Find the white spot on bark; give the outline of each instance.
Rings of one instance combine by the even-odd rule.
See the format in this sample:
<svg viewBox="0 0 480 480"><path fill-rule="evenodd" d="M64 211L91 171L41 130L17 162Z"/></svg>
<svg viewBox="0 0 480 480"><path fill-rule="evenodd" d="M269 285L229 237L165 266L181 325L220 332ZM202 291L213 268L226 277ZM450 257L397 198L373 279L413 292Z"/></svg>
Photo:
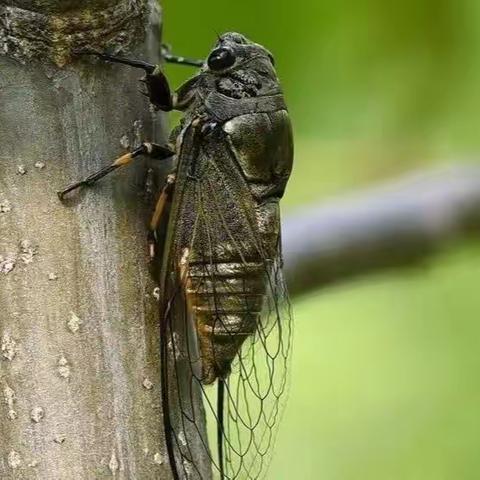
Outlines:
<svg viewBox="0 0 480 480"><path fill-rule="evenodd" d="M63 434L58 434L54 437L53 441L58 444L63 444L65 442L66 438L67 437Z"/></svg>
<svg viewBox="0 0 480 480"><path fill-rule="evenodd" d="M60 376L66 379L69 379L71 375L71 369L68 361L63 354L59 360L58 359L57 366L57 370Z"/></svg>
<svg viewBox="0 0 480 480"><path fill-rule="evenodd" d="M153 292L153 296L158 302L160 299L160 289L161 288L158 287L154 288Z"/></svg>
<svg viewBox="0 0 480 480"><path fill-rule="evenodd" d="M112 450L112 452L110 460L108 465L111 472L113 472L112 473L114 477L117 471L118 471L120 466L116 454L115 450Z"/></svg>
<svg viewBox="0 0 480 480"><path fill-rule="evenodd" d="M148 390L151 390L153 388L153 384L149 378L145 378L143 382L143 387Z"/></svg>
<svg viewBox="0 0 480 480"><path fill-rule="evenodd" d="M11 205L9 201L8 200L4 200L0 202L0 213L6 213L11 211Z"/></svg>
<svg viewBox="0 0 480 480"><path fill-rule="evenodd" d="M22 240L20 243L20 253L19 258L25 265L29 264L33 261L33 257L38 254L38 247L34 245L28 240Z"/></svg>
<svg viewBox="0 0 480 480"><path fill-rule="evenodd" d="M0 349L1 349L2 355L7 360L11 361L15 358L17 351L17 344L15 340L6 332L2 337Z"/></svg>
<svg viewBox="0 0 480 480"><path fill-rule="evenodd" d="M152 168L148 168L147 171L145 179L145 190L147 194L152 194L154 190L154 171Z"/></svg>
<svg viewBox="0 0 480 480"><path fill-rule="evenodd" d="M141 120L135 120L133 124L135 140L135 145L141 145L141 144L143 140L143 124Z"/></svg>
<svg viewBox="0 0 480 480"><path fill-rule="evenodd" d="M48 274L48 280L51 281L56 281L58 279L58 275L56 273L52 272Z"/></svg>
<svg viewBox="0 0 480 480"><path fill-rule="evenodd" d="M18 415L14 408L14 406L16 399L16 394L14 390L7 384L6 383L4 390L4 401L8 408L7 416L9 420L13 420L17 419Z"/></svg>
<svg viewBox="0 0 480 480"><path fill-rule="evenodd" d="M41 407L35 407L31 410L31 414L30 414L32 422L39 423L44 417L44 413L45 415L44 409Z"/></svg>
<svg viewBox="0 0 480 480"><path fill-rule="evenodd" d="M11 450L8 455L7 460L9 467L14 470L18 468L21 464L21 458L19 453L13 450Z"/></svg>
<svg viewBox="0 0 480 480"><path fill-rule="evenodd" d="M120 145L125 149L129 149L130 145L130 142L128 137L125 133L120 139Z"/></svg>
<svg viewBox="0 0 480 480"><path fill-rule="evenodd" d="M28 467L35 468L39 465L39 462L36 460L31 461L28 465Z"/></svg>
<svg viewBox="0 0 480 480"><path fill-rule="evenodd" d="M24 165L18 165L17 168L17 174L24 175L28 172L27 171Z"/></svg>
<svg viewBox="0 0 480 480"><path fill-rule="evenodd" d="M76 333L79 331L80 327L83 322L81 320L74 312L70 312L70 317L68 321L67 320L67 325L69 329L72 333Z"/></svg>
<svg viewBox="0 0 480 480"><path fill-rule="evenodd" d="M11 258L5 258L1 256L0 257L0 272L4 274L7 274L11 272L15 267L16 263L15 259Z"/></svg>
<svg viewBox="0 0 480 480"><path fill-rule="evenodd" d="M153 459L155 464L162 465L164 462L163 456L159 453L155 453Z"/></svg>
<svg viewBox="0 0 480 480"><path fill-rule="evenodd" d="M34 164L34 167L40 170L44 169L45 167L45 163L39 161Z"/></svg>

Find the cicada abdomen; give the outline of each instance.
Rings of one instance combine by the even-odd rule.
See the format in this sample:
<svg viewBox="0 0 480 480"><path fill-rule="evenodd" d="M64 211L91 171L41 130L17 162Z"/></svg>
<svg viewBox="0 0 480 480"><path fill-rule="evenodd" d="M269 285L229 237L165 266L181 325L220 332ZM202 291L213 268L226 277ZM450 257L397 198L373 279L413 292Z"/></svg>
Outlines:
<svg viewBox="0 0 480 480"><path fill-rule="evenodd" d="M175 136L177 163L175 187L172 203L162 279L165 337L172 339L173 332L182 332L184 355L189 359L181 364L171 355L164 355L170 417L168 427L174 440L171 446L178 478L206 478L193 445L199 436L221 479L257 479L264 472L281 411L281 398L285 390L291 339L291 316L281 270L281 255L279 201L283 194L291 169L293 153L291 125L269 52L238 34L223 35L210 55L206 68L178 91L177 101L185 106L182 128ZM195 406L195 395L203 395L206 410L216 423L218 453L213 453L201 428L201 414ZM210 397L207 385L218 384L216 403Z"/></svg>
<svg viewBox="0 0 480 480"><path fill-rule="evenodd" d="M220 263L212 264L197 263L189 265L186 286L187 300L191 309L195 316L200 349L202 360L202 383L211 385L217 378L225 379L231 371L231 365L244 341L254 333L262 310L266 289L265 284L267 280L263 264L253 261L242 263L241 259L229 258L217 258Z"/></svg>

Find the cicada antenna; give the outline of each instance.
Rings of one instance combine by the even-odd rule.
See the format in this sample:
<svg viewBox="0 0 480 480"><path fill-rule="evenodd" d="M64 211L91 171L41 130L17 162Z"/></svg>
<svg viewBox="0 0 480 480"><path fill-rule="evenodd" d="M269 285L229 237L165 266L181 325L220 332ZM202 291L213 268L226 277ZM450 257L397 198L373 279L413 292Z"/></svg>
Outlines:
<svg viewBox="0 0 480 480"><path fill-rule="evenodd" d="M172 54L170 45L166 44L162 44L161 53L162 57L166 63L169 63L181 65L197 67L202 67L204 64L204 60L200 59L193 59L185 57Z"/></svg>

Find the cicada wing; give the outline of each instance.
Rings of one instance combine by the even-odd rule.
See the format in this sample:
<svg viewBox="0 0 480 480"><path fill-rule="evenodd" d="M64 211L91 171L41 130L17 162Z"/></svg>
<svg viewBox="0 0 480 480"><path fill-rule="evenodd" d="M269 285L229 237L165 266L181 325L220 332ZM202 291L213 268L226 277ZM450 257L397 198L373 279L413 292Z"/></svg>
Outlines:
<svg viewBox="0 0 480 480"><path fill-rule="evenodd" d="M163 386L167 417L166 428L170 449L176 457L177 478L210 479L212 472L206 470L205 465L211 461L214 478L228 479L260 479L266 470L280 418L288 383L292 328L290 305L282 273L278 235L274 251L265 247L256 214L254 201L244 180L234 167L223 158L223 162L210 161L201 178L188 181L178 173L176 197L167 256L163 307ZM232 350L236 352L229 375L225 375L224 414L220 417L215 386L209 384L205 364L221 364ZM222 331L222 341L200 338L197 314L203 310L214 312L213 332ZM239 335L238 326L229 330L239 310L249 327L248 335ZM209 423L209 436L204 428L205 417ZM192 305L193 296L197 304Z"/></svg>
<svg viewBox="0 0 480 480"><path fill-rule="evenodd" d="M175 252L175 244L178 232L176 226L166 235L167 254L164 260L164 271L162 275L161 324L162 398L166 441L174 480L208 480L212 478L211 467L211 457L208 436L205 428L204 387L201 382L201 361L194 319L189 307L185 292L185 275L181 265L181 258ZM180 182L181 191L172 205L173 216L177 214L176 209L180 206L178 198L194 201ZM192 235L191 245L192 247L196 236ZM175 217L169 222L175 224Z"/></svg>
<svg viewBox="0 0 480 480"><path fill-rule="evenodd" d="M200 377L196 370L199 356L195 344L191 319L185 307L181 292L177 292L170 300L170 306L163 319L162 338L162 389L165 430L171 465L175 480L184 479L211 479L210 468L210 457L207 433L204 429L205 421L205 414L203 406L203 394L199 383L195 380Z"/></svg>
<svg viewBox="0 0 480 480"><path fill-rule="evenodd" d="M268 273L269 279L266 298L260 321L254 334L245 341L232 367L232 371L227 381L225 424L225 452L227 479L256 479L263 478L272 457L273 447L285 404L289 385L293 327L291 308L278 258L270 268Z"/></svg>

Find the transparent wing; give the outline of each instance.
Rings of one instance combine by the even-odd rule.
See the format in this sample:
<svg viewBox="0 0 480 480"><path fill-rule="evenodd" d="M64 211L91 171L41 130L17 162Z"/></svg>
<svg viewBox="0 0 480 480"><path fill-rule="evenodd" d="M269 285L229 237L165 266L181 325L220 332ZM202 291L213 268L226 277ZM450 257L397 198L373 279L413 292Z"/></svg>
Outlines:
<svg viewBox="0 0 480 480"><path fill-rule="evenodd" d="M232 367L232 372L227 381L227 402L225 424L226 479L259 479L265 474L272 454L272 449L283 410L288 385L292 336L292 318L290 304L278 259L271 268L267 297L262 315L255 332L243 345Z"/></svg>
<svg viewBox="0 0 480 480"><path fill-rule="evenodd" d="M177 478L196 479L224 478L229 480L262 478L269 462L287 391L292 334L292 315L281 267L281 254L278 235L273 249L264 241L251 196L243 178L237 176L227 164L210 161L200 180L181 182L173 214L177 220L172 228L164 288L162 346L164 404L166 420L167 440L176 459ZM219 362L228 343L235 344L237 353L231 365L231 372L224 381L223 410L218 400L218 384L206 385L205 364ZM213 331L222 330L224 342L212 341L206 345L195 312L203 308L216 313ZM254 327L246 338L231 327L232 315L239 311ZM196 303L193 307L188 292L194 291ZM225 275L225 264L230 272ZM204 429L205 418L209 428Z"/></svg>

